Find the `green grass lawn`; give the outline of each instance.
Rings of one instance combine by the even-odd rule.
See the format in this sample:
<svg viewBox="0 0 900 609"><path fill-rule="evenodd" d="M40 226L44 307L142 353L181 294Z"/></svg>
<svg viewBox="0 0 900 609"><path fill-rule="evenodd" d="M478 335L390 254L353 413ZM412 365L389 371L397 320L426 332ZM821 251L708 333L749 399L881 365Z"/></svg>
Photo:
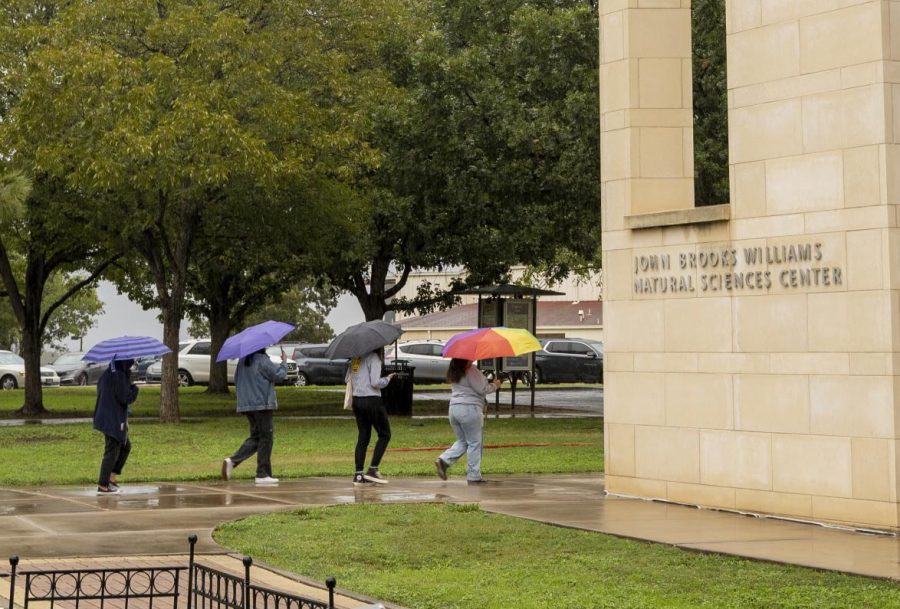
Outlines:
<svg viewBox="0 0 900 609"><path fill-rule="evenodd" d="M300 415L321 415L338 414L342 413L343 387L277 387L279 407L283 412ZM96 398L96 386L83 387L68 387L44 389L43 394L44 405L50 412L50 417L83 417L92 415ZM180 412L182 416L226 416L234 413L236 400L233 390L230 395L211 395L206 393L206 388L201 386L180 389ZM140 385L138 399L132 406L132 417L157 417L159 413L160 385ZM0 416L10 416L23 405L23 389L9 391L0 391Z"/></svg>
<svg viewBox="0 0 900 609"><path fill-rule="evenodd" d="M125 484L140 481L180 481L218 478L221 460L235 451L248 433L245 417L232 413L227 416L185 420L178 424L163 424L153 421L134 421L131 427L133 450L121 479ZM600 472L603 467L602 449L603 439L602 420L598 418L568 419L525 419L487 419L485 433L485 444L538 443L584 443L576 446L525 447L486 449L483 466L485 474ZM27 425L1 428L4 440L0 446L0 486L60 484L88 484L95 481L103 448L103 437L86 422L48 425ZM291 418L281 411L275 418L274 475L289 478L319 475L350 477L353 471L353 453L357 432L353 419L331 419ZM410 448L444 448L453 442L454 436L446 419L415 419L392 417L392 441L381 468L386 476L434 475L433 462L440 450L406 451L391 449ZM235 470L236 478L251 478L256 471L252 462Z"/></svg>
<svg viewBox="0 0 900 609"><path fill-rule="evenodd" d="M340 587L416 609L485 609L610 608L621 609L679 608L743 609L799 609L900 608L900 588L894 583L835 573L722 556L689 552L665 545L626 540L597 533L566 529L483 512L474 506L438 505L381 505L369 504L310 509L248 518L223 525L213 535L218 542L266 563L320 580L334 574Z"/></svg>

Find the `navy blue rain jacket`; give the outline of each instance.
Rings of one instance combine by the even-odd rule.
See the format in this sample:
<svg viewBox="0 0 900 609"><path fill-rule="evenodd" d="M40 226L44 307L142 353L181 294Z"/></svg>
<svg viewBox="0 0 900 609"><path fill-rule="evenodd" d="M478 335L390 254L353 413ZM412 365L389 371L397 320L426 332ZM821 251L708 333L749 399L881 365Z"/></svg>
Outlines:
<svg viewBox="0 0 900 609"><path fill-rule="evenodd" d="M95 429L108 436L114 437L120 442L124 444L127 439L128 423L128 406L136 400L138 393L138 387L130 383L127 373L119 370L107 369L98 380L97 393L97 399L94 414L93 425Z"/></svg>

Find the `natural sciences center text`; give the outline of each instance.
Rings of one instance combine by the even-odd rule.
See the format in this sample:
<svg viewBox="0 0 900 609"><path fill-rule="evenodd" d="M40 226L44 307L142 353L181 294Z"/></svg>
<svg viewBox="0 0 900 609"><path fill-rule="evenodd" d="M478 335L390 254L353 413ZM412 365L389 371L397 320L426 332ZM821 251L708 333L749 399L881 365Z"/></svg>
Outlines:
<svg viewBox="0 0 900 609"><path fill-rule="evenodd" d="M825 246L819 242L753 247L721 247L687 252L634 255L634 295L651 294L730 292L767 292L774 287L785 289L818 289L843 286L845 279L842 267L823 263Z"/></svg>

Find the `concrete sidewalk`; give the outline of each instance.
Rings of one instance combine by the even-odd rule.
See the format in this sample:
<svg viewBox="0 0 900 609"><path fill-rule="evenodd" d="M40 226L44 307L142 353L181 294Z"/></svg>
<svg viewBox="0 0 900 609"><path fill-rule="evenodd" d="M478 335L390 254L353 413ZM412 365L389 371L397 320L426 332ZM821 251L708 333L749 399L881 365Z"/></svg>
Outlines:
<svg viewBox="0 0 900 609"><path fill-rule="evenodd" d="M711 551L884 578L900 579L900 541L895 535L873 535L775 519L752 517L650 501L605 497L603 479L600 475L555 475L539 476L492 477L492 485L469 487L461 477L445 482L435 478L392 479L389 485L356 490L347 478L310 478L287 481L272 487L259 487L245 480L218 483L149 484L124 487L121 496L96 496L94 487L45 487L29 489L0 489L0 556L19 555L23 560L71 558L185 555L189 534L197 534L199 554L226 554L210 536L216 524L249 515L306 506L379 502L478 502L484 510L553 524L666 543L693 550Z"/></svg>

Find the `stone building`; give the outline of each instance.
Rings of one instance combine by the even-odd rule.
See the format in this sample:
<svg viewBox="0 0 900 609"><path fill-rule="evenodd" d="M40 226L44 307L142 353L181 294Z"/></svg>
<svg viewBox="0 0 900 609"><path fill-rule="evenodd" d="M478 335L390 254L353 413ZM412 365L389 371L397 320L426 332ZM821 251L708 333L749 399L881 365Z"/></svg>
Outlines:
<svg viewBox="0 0 900 609"><path fill-rule="evenodd" d="M730 203L697 208L693 199L690 0L601 0L601 158L606 337L606 482L609 492L865 527L898 528L898 454L900 386L900 235L897 212L900 188L900 2L848 0L728 0L727 8Z"/></svg>

